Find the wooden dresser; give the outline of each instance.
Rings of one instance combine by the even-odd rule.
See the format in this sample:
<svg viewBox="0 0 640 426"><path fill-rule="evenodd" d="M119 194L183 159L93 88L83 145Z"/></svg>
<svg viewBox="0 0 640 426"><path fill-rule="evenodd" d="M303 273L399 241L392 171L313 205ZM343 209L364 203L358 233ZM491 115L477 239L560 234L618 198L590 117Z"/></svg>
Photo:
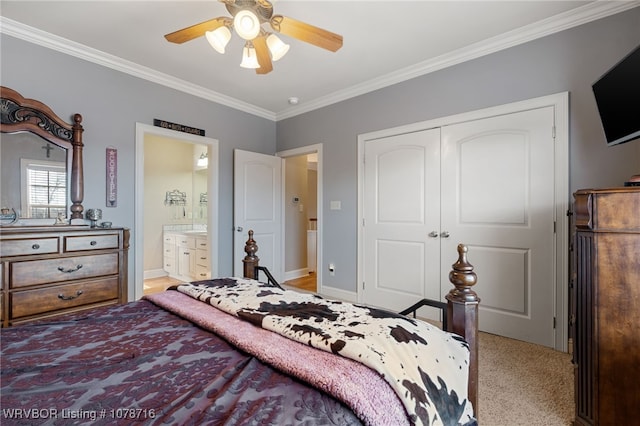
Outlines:
<svg viewBox="0 0 640 426"><path fill-rule="evenodd" d="M44 227L8 227L0 229L0 241L1 319L4 327L36 320L64 313L105 305L127 302L127 281L129 230L125 228L91 228L83 226L48 226Z"/></svg>
<svg viewBox="0 0 640 426"><path fill-rule="evenodd" d="M575 348L574 352L575 378L576 425L615 425L636 424L640 419L640 187L577 191L574 195L576 220L575 245Z"/></svg>

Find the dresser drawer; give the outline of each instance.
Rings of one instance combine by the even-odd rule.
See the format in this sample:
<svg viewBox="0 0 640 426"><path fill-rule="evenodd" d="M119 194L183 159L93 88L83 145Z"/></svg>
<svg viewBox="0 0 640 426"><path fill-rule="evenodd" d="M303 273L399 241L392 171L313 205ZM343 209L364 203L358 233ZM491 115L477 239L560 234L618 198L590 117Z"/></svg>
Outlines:
<svg viewBox="0 0 640 426"><path fill-rule="evenodd" d="M34 255L55 253L59 253L59 239L56 237L49 237L51 238L7 239L2 240L0 248L0 256L3 257L19 256L24 255Z"/></svg>
<svg viewBox="0 0 640 426"><path fill-rule="evenodd" d="M119 272L118 257L117 253L85 256L64 257L53 259L48 259L28 261L19 261L13 262L10 266L10 288L19 288L33 285L51 283L81 279L116 274Z"/></svg>
<svg viewBox="0 0 640 426"><path fill-rule="evenodd" d="M12 326L58 315L103 306L127 302L127 260L130 234L127 228L90 228L83 226L60 225L54 226L3 227L0 232L0 325Z"/></svg>
<svg viewBox="0 0 640 426"><path fill-rule="evenodd" d="M108 234L106 235L78 236L66 236L64 239L64 247L65 252L69 252L87 250L110 249L119 248L119 241L118 234Z"/></svg>
<svg viewBox="0 0 640 426"><path fill-rule="evenodd" d="M79 283L62 285L31 290L15 291L10 293L11 320L23 317L41 314L49 312L72 308L90 304L113 300L118 298L118 277L111 277L105 279Z"/></svg>

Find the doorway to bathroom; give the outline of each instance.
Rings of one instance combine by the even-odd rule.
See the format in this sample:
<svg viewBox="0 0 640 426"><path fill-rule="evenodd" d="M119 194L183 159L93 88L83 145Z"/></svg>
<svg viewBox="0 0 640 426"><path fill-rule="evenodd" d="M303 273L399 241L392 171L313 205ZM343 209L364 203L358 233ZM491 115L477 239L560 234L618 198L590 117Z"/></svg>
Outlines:
<svg viewBox="0 0 640 426"><path fill-rule="evenodd" d="M134 235L135 271L134 298L139 299L146 292L162 290L167 286L187 279L177 279L177 272L184 274L182 270L171 272L164 250L164 231L198 232L197 237L206 243L207 268L211 277L218 275L218 140L137 123L136 134L135 230ZM184 260L176 255L174 259L176 266ZM195 274L195 258L197 251L195 247L192 252L194 259L193 266Z"/></svg>

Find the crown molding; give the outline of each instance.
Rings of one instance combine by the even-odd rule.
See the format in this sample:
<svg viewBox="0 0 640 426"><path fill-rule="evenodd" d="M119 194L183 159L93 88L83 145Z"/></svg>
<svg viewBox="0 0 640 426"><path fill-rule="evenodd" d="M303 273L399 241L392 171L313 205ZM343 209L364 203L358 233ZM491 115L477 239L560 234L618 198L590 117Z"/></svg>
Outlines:
<svg viewBox="0 0 640 426"><path fill-rule="evenodd" d="M256 106L188 82L121 58L81 44L23 24L13 20L0 16L0 32L46 48L54 50L106 67L195 96L267 119L274 121L276 117L274 112Z"/></svg>
<svg viewBox="0 0 640 426"><path fill-rule="evenodd" d="M14 37L122 72L232 108L273 121L289 118L402 82L546 36L640 6L640 2L631 0L624 1L596 1L569 11L485 40L443 55L436 57L379 77L278 112L270 111L157 71L72 41L0 16L0 32Z"/></svg>
<svg viewBox="0 0 640 426"><path fill-rule="evenodd" d="M307 102L301 105L289 108L278 113L276 119L280 120L292 117L399 83L477 58L540 38L640 6L640 2L631 0L623 1L596 1L572 10L470 45L465 47L370 80Z"/></svg>

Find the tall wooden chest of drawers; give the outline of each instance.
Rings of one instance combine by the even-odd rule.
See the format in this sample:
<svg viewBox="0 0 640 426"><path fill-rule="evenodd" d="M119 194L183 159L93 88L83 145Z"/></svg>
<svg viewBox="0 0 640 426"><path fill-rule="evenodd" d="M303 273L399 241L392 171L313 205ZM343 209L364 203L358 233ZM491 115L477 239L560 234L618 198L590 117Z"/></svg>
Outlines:
<svg viewBox="0 0 640 426"><path fill-rule="evenodd" d="M0 229L0 276L2 292L0 301L2 325L6 327L61 314L101 306L127 302L127 281L129 230L125 228L92 228L76 226L56 226L52 227L8 227Z"/></svg>
<svg viewBox="0 0 640 426"><path fill-rule="evenodd" d="M622 425L637 424L640 420L640 187L595 190L582 190L575 193L576 232L575 237L575 347L574 351L575 379L576 425Z"/></svg>

